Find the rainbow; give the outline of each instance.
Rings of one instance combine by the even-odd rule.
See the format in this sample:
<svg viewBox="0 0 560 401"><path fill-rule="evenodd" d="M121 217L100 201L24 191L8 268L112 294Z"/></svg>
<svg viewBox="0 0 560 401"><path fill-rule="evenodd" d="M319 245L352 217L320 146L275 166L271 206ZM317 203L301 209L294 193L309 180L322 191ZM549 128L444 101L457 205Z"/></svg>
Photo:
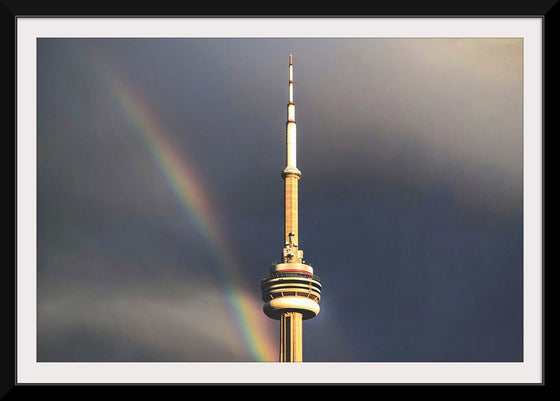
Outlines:
<svg viewBox="0 0 560 401"><path fill-rule="evenodd" d="M236 326L243 340L244 345L254 359L258 361L277 361L277 351L260 323L263 318L261 305L244 291L239 279L242 275L235 262L227 242L215 221L215 210L212 206L211 198L202 182L196 175L195 170L173 144L171 137L141 97L124 84L112 70L105 68L105 80L116 100L120 110L142 139L151 156L172 192L179 201L186 215L195 226L211 250L224 295L235 319Z"/></svg>

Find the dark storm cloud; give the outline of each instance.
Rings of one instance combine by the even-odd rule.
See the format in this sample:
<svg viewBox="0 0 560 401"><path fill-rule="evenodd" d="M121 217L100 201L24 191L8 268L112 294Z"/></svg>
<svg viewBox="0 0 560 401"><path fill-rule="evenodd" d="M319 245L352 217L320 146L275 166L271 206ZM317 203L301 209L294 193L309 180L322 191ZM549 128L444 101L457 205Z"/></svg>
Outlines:
<svg viewBox="0 0 560 401"><path fill-rule="evenodd" d="M162 274L153 280L142 281L119 273L120 285L95 282L95 278L89 277L87 287L83 280L75 282L68 280L65 286L44 297L38 308L38 322L40 361L106 361L110 362L127 361L133 362L156 361L213 361L222 362L252 359L243 350L242 339L238 336L235 325L227 315L227 307L221 293L214 283L206 283L198 277L188 277L181 273L171 279L162 278ZM97 263L89 267L96 269ZM214 316L210 321L207 316Z"/></svg>
<svg viewBox="0 0 560 401"><path fill-rule="evenodd" d="M310 77L312 83L302 84L320 88L314 95L323 100L320 107L314 107L313 122L321 125L301 128L312 132L302 138L310 154L324 151L320 158L302 157L302 163L318 163L312 167L324 169L324 178L340 172L353 180L369 174L371 178L421 187L435 183L445 184L467 203L496 210L508 205L518 212L520 203L522 164L522 93L521 44L520 40L488 41L468 41L456 39L418 40L385 39L377 41L372 47L368 41L356 41L336 55L336 62L328 63L324 79L320 73ZM314 96L304 87L300 89L304 98ZM499 198L499 208L492 203L495 196ZM303 111L300 120L310 119Z"/></svg>
<svg viewBox="0 0 560 401"><path fill-rule="evenodd" d="M38 43L38 285L39 358L47 360L245 360L249 357L227 336L232 320L218 296L223 290L218 281L212 251L173 194L130 121L118 109L106 76L116 76L134 89L175 142L177 151L191 163L216 204L215 216L242 266L242 281L258 302L260 281L272 260L280 260L283 197L280 173L284 163L288 54L294 54L296 117L298 124L298 163L303 175L300 185L300 239L306 258L325 282L321 314L304 325L304 359L316 361L511 361L522 358L522 44L521 40L457 39L40 39Z"/></svg>

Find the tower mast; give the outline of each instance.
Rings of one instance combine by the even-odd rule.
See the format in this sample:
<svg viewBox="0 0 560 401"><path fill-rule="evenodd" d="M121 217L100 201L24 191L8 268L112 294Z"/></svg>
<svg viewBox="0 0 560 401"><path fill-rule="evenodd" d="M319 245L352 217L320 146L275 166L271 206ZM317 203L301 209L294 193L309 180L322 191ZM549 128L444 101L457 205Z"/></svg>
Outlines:
<svg viewBox="0 0 560 401"><path fill-rule="evenodd" d="M295 104L293 98L293 91L294 87L293 78L293 63L292 55L290 55L289 62L289 99L287 107L286 140L286 167L282 172L282 176L284 180L285 206L285 239L282 259L285 263L294 262L302 262L303 258L303 251L299 250L298 221L298 182L301 176L301 172L297 167L297 136L295 116Z"/></svg>
<svg viewBox="0 0 560 401"><path fill-rule="evenodd" d="M282 263L274 265L270 268L268 277L262 280L262 298L265 303L263 309L266 315L273 319L280 320L280 345L279 358L280 362L302 362L302 320L310 319L318 314L320 309L318 303L320 299L322 286L319 277L314 275L312 267L303 262L303 252L299 247L298 222L298 183L302 173L297 167L297 140L295 114L293 70L293 57L289 55L289 87L287 111L286 136L286 165L281 175L284 181L284 246L282 252Z"/></svg>

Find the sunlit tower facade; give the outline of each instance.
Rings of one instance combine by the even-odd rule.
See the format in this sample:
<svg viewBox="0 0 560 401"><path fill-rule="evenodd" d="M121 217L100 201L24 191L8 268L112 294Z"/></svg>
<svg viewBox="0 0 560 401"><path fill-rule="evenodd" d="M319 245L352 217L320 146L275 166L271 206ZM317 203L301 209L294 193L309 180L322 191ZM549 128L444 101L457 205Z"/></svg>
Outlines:
<svg viewBox="0 0 560 401"><path fill-rule="evenodd" d="M281 175L284 181L284 244L282 252L282 263L273 265L269 271L269 276L261 281L262 298L265 303L263 307L264 312L268 317L280 321L280 339L279 362L302 362L302 321L315 317L320 312L319 304L322 286L320 278L313 273L313 268L303 260L303 250L300 249L298 231L298 184L302 174L297 167L297 143L294 96L293 65L292 55L289 55L289 83L286 131L286 165Z"/></svg>

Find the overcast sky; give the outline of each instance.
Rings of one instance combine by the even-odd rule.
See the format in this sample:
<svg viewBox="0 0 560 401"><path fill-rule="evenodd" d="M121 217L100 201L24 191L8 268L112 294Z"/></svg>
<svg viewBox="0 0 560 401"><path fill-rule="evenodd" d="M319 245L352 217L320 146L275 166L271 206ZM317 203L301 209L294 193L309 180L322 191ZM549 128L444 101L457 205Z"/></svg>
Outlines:
<svg viewBox="0 0 560 401"><path fill-rule="evenodd" d="M522 39L37 39L37 221L38 361L277 361L280 324L263 315L259 284L274 261L279 261L283 244L283 183L280 174L285 164L285 132L289 55L293 53L300 181L299 224L301 250L324 284L320 315L303 323L304 361L347 362L452 362L523 361L522 53Z"/></svg>

